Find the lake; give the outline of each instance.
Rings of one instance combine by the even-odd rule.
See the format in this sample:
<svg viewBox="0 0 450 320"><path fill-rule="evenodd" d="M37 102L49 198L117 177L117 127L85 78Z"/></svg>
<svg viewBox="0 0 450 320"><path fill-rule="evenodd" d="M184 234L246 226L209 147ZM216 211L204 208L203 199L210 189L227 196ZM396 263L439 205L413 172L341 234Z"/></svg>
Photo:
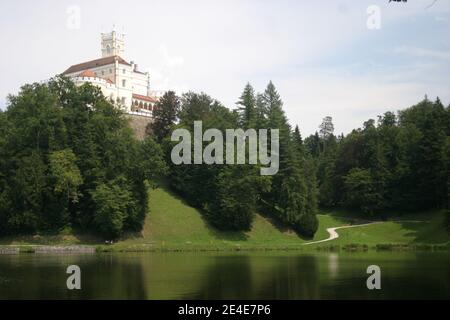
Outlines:
<svg viewBox="0 0 450 320"><path fill-rule="evenodd" d="M52 255L36 254L0 255L0 299L423 299L450 299L450 252L370 252L354 253L339 252L325 253L280 252L228 253L125 253L82 255ZM81 290L68 290L66 286L66 268L70 265L78 265L81 269ZM366 281L369 276L366 272L369 265L378 265L381 269L381 290L367 290Z"/></svg>

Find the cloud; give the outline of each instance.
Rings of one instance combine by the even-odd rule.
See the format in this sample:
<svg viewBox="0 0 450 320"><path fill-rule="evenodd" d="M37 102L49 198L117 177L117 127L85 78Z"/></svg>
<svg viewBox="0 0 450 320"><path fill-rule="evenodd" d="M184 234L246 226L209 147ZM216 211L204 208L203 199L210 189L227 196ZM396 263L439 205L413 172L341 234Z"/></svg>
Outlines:
<svg viewBox="0 0 450 320"><path fill-rule="evenodd" d="M450 52L448 51L444 51L422 48L418 47L406 46L399 46L395 48L394 49L394 53L397 54L402 54L423 58L438 59L449 60L450 58Z"/></svg>
<svg viewBox="0 0 450 320"><path fill-rule="evenodd" d="M171 68L177 67L183 65L184 61L183 57L179 56L170 56L168 52L167 46L166 44L162 44L159 49L163 57L163 63L162 68L166 68L164 67Z"/></svg>
<svg viewBox="0 0 450 320"><path fill-rule="evenodd" d="M436 16L435 19L436 21L441 22L446 22L450 21L450 19L448 17L442 16Z"/></svg>
<svg viewBox="0 0 450 320"><path fill-rule="evenodd" d="M99 36L103 26L122 25L126 34L125 59L136 61L146 71L150 72L152 88L156 90L172 89L180 93L188 90L203 91L223 102L227 107L233 107L247 82L252 83L258 91L262 91L269 80L273 80L285 102L285 107L292 124L299 123L303 134L314 133L323 116L330 115L334 117L336 130L346 132L388 109L396 110L413 104L425 94L441 96L443 101L450 101L449 83L450 63L447 50L450 28L434 17L449 17L450 1L440 1L426 11L427 0L390 4L386 1L360 0L306 1L286 0L274 1L248 0L212 1L196 0L136 1L131 11L127 2L110 0L107 5L97 1L80 1L80 29L68 30L66 10L73 2L41 0L39 5L17 2L0 1L0 36L8 45L0 49L0 104L8 93L15 93L22 84L49 78L71 65L100 57ZM373 4L380 5L382 28L376 31L366 29L367 7Z"/></svg>

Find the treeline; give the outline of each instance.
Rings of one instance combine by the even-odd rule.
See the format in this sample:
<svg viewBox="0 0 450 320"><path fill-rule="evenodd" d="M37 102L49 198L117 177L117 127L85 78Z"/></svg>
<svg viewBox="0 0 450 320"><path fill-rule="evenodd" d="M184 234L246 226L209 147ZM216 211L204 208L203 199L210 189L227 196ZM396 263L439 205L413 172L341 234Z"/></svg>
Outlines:
<svg viewBox="0 0 450 320"><path fill-rule="evenodd" d="M246 86L238 102L239 110L231 110L206 94L189 92L179 98L172 92L166 93L156 106L154 113L154 121L149 130L164 147L167 162L169 166L169 179L171 186L191 204L201 209L206 219L213 225L222 230L249 230L256 212L262 212L291 227L303 236L312 237L318 228L318 222L316 217L317 205L317 186L312 159L304 150L303 142L298 129L292 130L282 108L283 103L274 85L270 83L262 94L256 94L250 84ZM189 130L193 138L194 121L202 121L203 132L210 128L219 129L224 135L226 129L269 129L268 137L271 129L279 129L280 141L279 153L280 157L279 172L272 176L261 176L258 165L248 165L211 164L191 165L187 164L175 165L170 160L170 153L176 143L170 141L171 129L182 128ZM247 151L245 163L249 163ZM203 142L204 146L210 144Z"/></svg>
<svg viewBox="0 0 450 320"><path fill-rule="evenodd" d="M67 79L58 77L45 84L25 85L17 96L10 96L8 109L0 114L0 235L43 232L58 232L66 228L93 232L108 238L115 238L127 231L141 231L148 206L148 184L166 170L161 147L150 139L140 142L135 139L127 121L118 109L105 99L98 88L88 85L77 87Z"/></svg>
<svg viewBox="0 0 450 320"><path fill-rule="evenodd" d="M45 232L59 232L65 228L96 233L110 239L120 237L124 232L141 230L148 210L148 189L163 176L174 190L195 207L200 208L208 222L222 230L250 230L256 212L263 213L295 230L303 236L312 237L318 228L317 206L352 208L364 214L386 218L390 212L423 210L448 206L450 199L450 110L437 99L434 103L427 99L397 114L388 112L346 135L335 136L331 117L325 118L318 133L303 140L298 127L291 128L283 110L283 101L271 81L263 93L256 93L249 83L237 102L239 109L231 110L206 94L189 92L179 97L169 90L154 107L154 121L148 128L147 138L143 141L136 140L126 118L113 103L105 98L99 89L88 84L78 87L65 77L57 77L46 84L24 85L18 95L9 97L8 110L0 112L0 235ZM194 121L202 121L203 132L211 128L217 129L225 136L225 129L260 129L279 130L279 172L272 176L260 176L260 165L200 164L174 164L171 160L172 149L177 143L170 140L173 129L183 128L194 134ZM211 142L202 142L205 147Z"/></svg>
<svg viewBox="0 0 450 320"><path fill-rule="evenodd" d="M391 211L400 212L448 207L450 196L450 107L444 107L438 98L434 103L426 98L420 103L397 113L387 112L375 120L371 119L365 122L362 128L357 129L345 136L335 137L331 118L325 118L321 126L320 132L307 138L305 144L307 152L312 155L315 161L319 186L319 195L320 205L326 207L334 207L338 206L355 209L364 214L386 218Z"/></svg>
<svg viewBox="0 0 450 320"><path fill-rule="evenodd" d="M230 110L206 94L189 92L179 98L172 92L166 93L154 108L155 121L149 129L149 134L144 141L136 141L126 118L113 103L105 98L99 89L88 84L78 87L65 77L56 77L47 83L27 85L15 96L9 96L8 110L0 112L0 236L17 234L56 233L64 229L95 233L109 239L120 237L124 232L141 230L148 210L148 188L162 176L166 176L171 186L189 202L203 211L206 220L221 230L249 230L256 212L263 212L284 223L306 236L312 237L317 229L317 187L312 158L306 152L298 128L291 130L282 108L283 103L273 84L269 84L264 93L256 94L251 86L247 85L239 101L240 110ZM175 143L169 140L173 129L185 128L192 132L194 121L203 121L203 131L212 127L220 130L242 128L280 129L280 170L275 176L260 176L260 165L174 165L169 156Z"/></svg>

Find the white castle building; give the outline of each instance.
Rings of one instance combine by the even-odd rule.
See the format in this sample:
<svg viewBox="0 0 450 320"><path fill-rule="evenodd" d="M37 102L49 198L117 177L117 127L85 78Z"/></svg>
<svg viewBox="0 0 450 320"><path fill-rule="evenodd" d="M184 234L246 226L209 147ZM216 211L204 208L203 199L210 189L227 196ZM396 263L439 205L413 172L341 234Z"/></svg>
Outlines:
<svg viewBox="0 0 450 320"><path fill-rule="evenodd" d="M81 85L87 82L100 87L105 97L109 98L122 108L126 113L150 117L152 116L152 111L157 100L156 93L151 91L150 86L150 76L148 72L142 72L138 70L138 65L132 61L128 62L122 58L124 51L124 35L113 31L110 33L101 33L101 44L102 58L73 65L62 74L69 77L74 81L76 85Z"/></svg>

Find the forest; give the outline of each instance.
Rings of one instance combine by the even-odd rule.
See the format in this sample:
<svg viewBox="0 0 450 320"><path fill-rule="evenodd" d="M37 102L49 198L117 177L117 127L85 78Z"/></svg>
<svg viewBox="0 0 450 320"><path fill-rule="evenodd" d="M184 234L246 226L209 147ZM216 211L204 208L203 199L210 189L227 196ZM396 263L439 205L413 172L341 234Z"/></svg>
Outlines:
<svg viewBox="0 0 450 320"><path fill-rule="evenodd" d="M354 130L346 136L333 134L333 125L329 117L324 119L319 132L305 139L305 147L314 158L319 188L319 201L321 206L326 207L340 206L349 209L354 209L366 215L383 219L388 218L390 213L424 211L448 206L450 185L450 108L444 106L438 97L433 103L426 96L424 100L413 106L395 113L389 111L378 117L377 121L370 119L364 123L362 127Z"/></svg>
<svg viewBox="0 0 450 320"><path fill-rule="evenodd" d="M438 98L433 102L427 98L413 106L398 112L386 112L376 120L370 119L347 135L335 134L331 116L325 117L316 134L303 138L298 126L291 127L283 109L283 102L273 83L269 82L264 92L256 93L251 84L246 85L234 109L228 108L205 93L188 92L179 97L172 91L166 92L154 107L154 120L147 128L146 138L140 142L134 137L128 118L96 88L88 84L78 87L66 78L57 76L46 84L25 85L17 95L10 96L7 110L0 112L0 235L47 233L69 230L95 233L107 239L117 239L127 232L141 231L148 209L148 190L166 184L192 206L200 209L205 219L217 229L228 231L250 230L256 212L263 214L294 230L303 237L312 238L318 227L317 214L321 208L341 208L354 211L362 217L387 220L392 214L450 207L450 106L445 107ZM216 128L223 132L233 128L279 130L279 172L272 176L260 176L260 165L173 164L170 155L175 143L170 138L173 129L182 128L194 133L194 121L202 121L203 129Z"/></svg>
<svg viewBox="0 0 450 320"><path fill-rule="evenodd" d="M24 85L17 96L9 96L9 108L0 115L0 235L47 233L58 232L65 229L95 233L110 239L120 236L125 230L139 231L142 227L148 206L148 189L155 178L164 172L165 166L160 146L150 139L137 142L127 121L116 107L105 99L98 88L91 86L76 87L69 79L58 77L45 84Z"/></svg>

